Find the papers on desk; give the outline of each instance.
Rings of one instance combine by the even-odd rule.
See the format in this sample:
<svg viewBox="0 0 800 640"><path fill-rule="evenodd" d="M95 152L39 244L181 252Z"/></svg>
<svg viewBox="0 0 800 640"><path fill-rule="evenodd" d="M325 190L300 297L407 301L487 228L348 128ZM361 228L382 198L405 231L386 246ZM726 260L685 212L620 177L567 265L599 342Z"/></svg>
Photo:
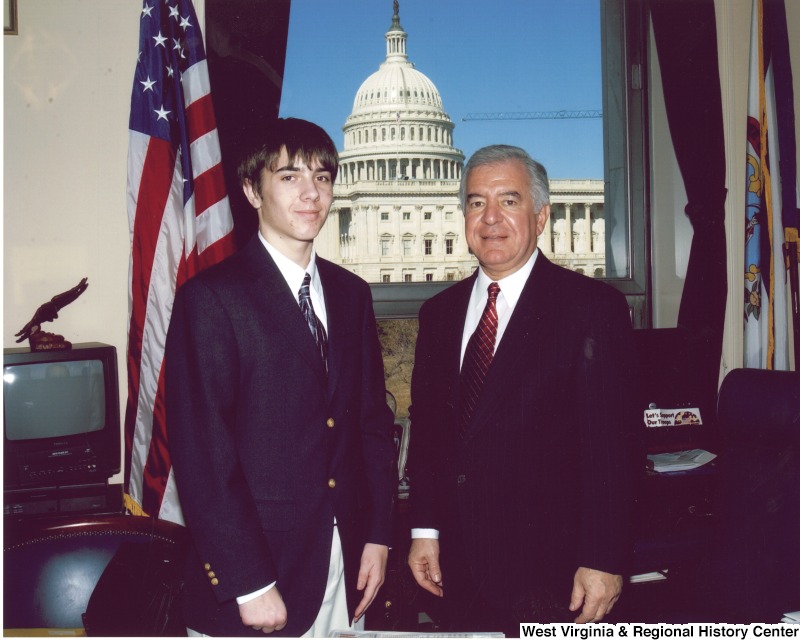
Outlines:
<svg viewBox="0 0 800 640"><path fill-rule="evenodd" d="M785 613L781 621L783 623L800 624L800 611L794 611L796 612Z"/></svg>
<svg viewBox="0 0 800 640"><path fill-rule="evenodd" d="M693 449L684 451L648 455L648 466L657 472L670 472L691 470L701 466L711 461L717 457L717 455L701 449Z"/></svg>
<svg viewBox="0 0 800 640"><path fill-rule="evenodd" d="M629 583L633 584L649 582L656 582L666 580L668 576L668 568L663 570L633 575L629 577Z"/></svg>

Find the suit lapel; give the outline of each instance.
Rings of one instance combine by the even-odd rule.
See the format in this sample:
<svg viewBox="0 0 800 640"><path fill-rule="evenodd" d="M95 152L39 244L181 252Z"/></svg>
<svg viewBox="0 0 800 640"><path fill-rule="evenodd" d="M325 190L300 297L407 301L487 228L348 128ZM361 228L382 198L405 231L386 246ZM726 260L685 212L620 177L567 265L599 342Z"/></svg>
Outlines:
<svg viewBox="0 0 800 640"><path fill-rule="evenodd" d="M352 305L348 303L347 296L341 285L337 284L334 270L330 268L331 264L317 256L316 262L318 271L322 284L327 318L328 348L327 356L328 362L328 395L332 397L343 367L343 360L347 347L348 332L355 326L360 326L360 322L354 317Z"/></svg>
<svg viewBox="0 0 800 640"><path fill-rule="evenodd" d="M444 311L444 326L439 329L438 334L441 341L441 354L445 375L452 376L453 382L449 402L451 407L458 408L460 393L460 373L461 351L463 334L468 305L477 275L477 270L468 278L452 287L454 299L447 299Z"/></svg>
<svg viewBox="0 0 800 640"><path fill-rule="evenodd" d="M540 251L533 269L525 285L493 359L482 388L479 400L465 434L467 440L476 433L504 400L504 392L511 387L510 383L516 376L521 367L539 366L531 363L531 354L538 336L546 335L547 317L549 313L549 300L552 300L551 290L553 283L550 272L552 265Z"/></svg>
<svg viewBox="0 0 800 640"><path fill-rule="evenodd" d="M277 266L256 235L243 250L244 265L251 277L251 297L259 311L259 316L267 327L266 335L271 336L292 346L323 381L325 377L325 370L313 337L300 311L296 300Z"/></svg>

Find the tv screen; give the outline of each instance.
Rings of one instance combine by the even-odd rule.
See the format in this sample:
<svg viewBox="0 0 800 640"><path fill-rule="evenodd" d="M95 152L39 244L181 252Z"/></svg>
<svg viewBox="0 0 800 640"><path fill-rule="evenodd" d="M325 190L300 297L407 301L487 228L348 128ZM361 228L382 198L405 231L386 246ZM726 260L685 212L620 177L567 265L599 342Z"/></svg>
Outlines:
<svg viewBox="0 0 800 640"><path fill-rule="evenodd" d="M4 490L8 490L102 483L120 470L121 425L119 407L116 351L113 346L100 343L75 344L71 350L33 352L26 348L4 350L3 388L4 422Z"/></svg>
<svg viewBox="0 0 800 640"><path fill-rule="evenodd" d="M7 366L4 371L5 418L7 423L6 436L8 440L15 441L29 439L54 438L98 431L104 427L106 410L103 363L99 360L87 360Z"/></svg>

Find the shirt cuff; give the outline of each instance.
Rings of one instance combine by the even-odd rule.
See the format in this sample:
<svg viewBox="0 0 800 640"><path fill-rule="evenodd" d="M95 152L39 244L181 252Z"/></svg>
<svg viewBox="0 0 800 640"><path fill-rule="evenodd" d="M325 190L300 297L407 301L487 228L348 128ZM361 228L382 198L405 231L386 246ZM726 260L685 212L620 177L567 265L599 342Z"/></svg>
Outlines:
<svg viewBox="0 0 800 640"><path fill-rule="evenodd" d="M435 529L417 528L411 528L411 539L424 538L439 539L439 531Z"/></svg>
<svg viewBox="0 0 800 640"><path fill-rule="evenodd" d="M244 595L236 598L237 604L243 604L249 601L254 599L272 589L276 585L276 581L267 586L249 594Z"/></svg>

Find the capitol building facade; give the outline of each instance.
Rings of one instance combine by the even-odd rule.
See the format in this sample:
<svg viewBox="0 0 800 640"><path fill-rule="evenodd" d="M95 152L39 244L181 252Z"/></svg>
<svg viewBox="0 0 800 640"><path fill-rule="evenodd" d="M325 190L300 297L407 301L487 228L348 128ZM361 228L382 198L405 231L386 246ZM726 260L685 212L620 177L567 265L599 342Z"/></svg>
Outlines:
<svg viewBox="0 0 800 640"><path fill-rule="evenodd" d="M373 283L461 280L478 266L465 241L463 213L457 196L465 156L453 143L454 124L445 111L440 94L433 83L409 61L406 50L407 36L400 23L397 1L391 25L386 35L386 60L362 84L355 96L352 112L344 124L344 148L340 153L340 169L334 189L334 199L328 220L315 243L319 253ZM605 276L604 187L603 180L551 180L551 217L538 241L540 250L558 264L594 277Z"/></svg>

